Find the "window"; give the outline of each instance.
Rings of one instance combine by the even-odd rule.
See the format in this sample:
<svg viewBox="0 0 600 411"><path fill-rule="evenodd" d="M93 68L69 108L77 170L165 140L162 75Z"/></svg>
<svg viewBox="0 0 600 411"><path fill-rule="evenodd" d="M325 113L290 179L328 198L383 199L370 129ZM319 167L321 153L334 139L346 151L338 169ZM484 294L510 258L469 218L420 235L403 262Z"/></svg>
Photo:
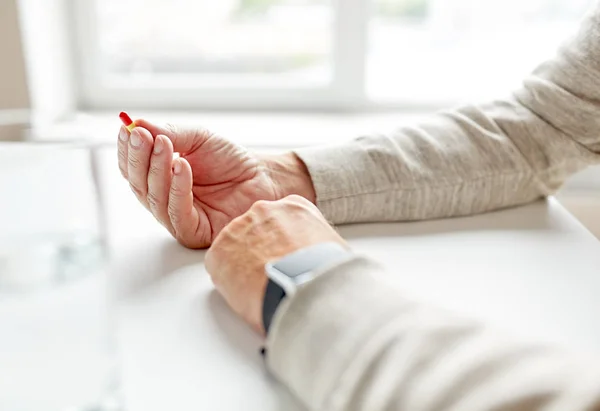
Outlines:
<svg viewBox="0 0 600 411"><path fill-rule="evenodd" d="M427 105L433 102L451 103L459 99L473 100L502 96L519 85L523 78L539 64L554 54L556 49L577 27L580 19L590 4L590 0L376 0L370 35L368 88L373 99L383 101L403 100L409 104Z"/></svg>
<svg viewBox="0 0 600 411"><path fill-rule="evenodd" d="M264 83L282 81L297 81L308 84L326 84L331 77L332 27L331 5L325 0L313 0L298 4L289 1L267 0L217 1L205 2L190 0L166 2L162 0L152 2L131 0L105 0L97 4L99 48L103 71L111 75L124 76L134 81L143 81L155 76L200 74L214 80L227 77L243 81L256 81L261 78ZM135 21L135 29L131 31L132 21Z"/></svg>
<svg viewBox="0 0 600 411"><path fill-rule="evenodd" d="M591 0L212 0L92 0L74 3L78 34L81 101L87 107L112 107L119 105L160 108L361 108L371 104L440 106L465 98L483 98L507 91L538 63L549 55L575 26Z"/></svg>

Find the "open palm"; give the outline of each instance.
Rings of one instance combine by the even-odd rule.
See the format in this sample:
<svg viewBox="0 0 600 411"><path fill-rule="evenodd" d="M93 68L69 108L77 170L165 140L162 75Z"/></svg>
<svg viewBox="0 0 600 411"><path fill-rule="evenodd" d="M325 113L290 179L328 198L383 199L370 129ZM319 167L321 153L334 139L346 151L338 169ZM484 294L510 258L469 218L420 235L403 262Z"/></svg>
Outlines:
<svg viewBox="0 0 600 411"><path fill-rule="evenodd" d="M279 198L277 188L260 159L243 148L205 130L180 130L173 126L160 127L144 120L137 120L135 129L128 138L119 138L119 163L121 170L138 198L169 231L184 245L191 248L204 248L209 246L220 231L233 219L244 213L258 200L275 200ZM179 153L181 158L173 160L173 152Z"/></svg>

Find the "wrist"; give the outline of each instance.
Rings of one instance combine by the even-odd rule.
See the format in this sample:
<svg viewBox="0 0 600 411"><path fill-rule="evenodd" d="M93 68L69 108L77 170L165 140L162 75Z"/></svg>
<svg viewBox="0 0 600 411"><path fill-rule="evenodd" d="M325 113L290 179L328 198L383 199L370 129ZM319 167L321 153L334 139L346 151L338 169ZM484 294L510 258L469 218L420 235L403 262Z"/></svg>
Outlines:
<svg viewBox="0 0 600 411"><path fill-rule="evenodd" d="M301 248L278 259L265 264L265 271L269 279L265 288L265 293L263 297L262 316L262 330L268 334L273 317L280 304L284 298L292 297L299 289L316 278L323 271L344 261L351 259L354 255L347 246L338 242L333 241L329 242L322 242Z"/></svg>
<svg viewBox="0 0 600 411"><path fill-rule="evenodd" d="M308 169L302 160L294 152L289 152L284 154L267 156L263 156L262 160L276 188L279 199L292 195L300 195L316 205L316 194L312 180Z"/></svg>

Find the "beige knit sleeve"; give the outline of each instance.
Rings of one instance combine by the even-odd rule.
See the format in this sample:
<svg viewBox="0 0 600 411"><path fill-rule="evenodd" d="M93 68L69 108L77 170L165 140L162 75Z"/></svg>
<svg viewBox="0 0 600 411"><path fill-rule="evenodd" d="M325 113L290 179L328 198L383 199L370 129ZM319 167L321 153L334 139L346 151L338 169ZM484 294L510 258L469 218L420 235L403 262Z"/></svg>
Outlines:
<svg viewBox="0 0 600 411"><path fill-rule="evenodd" d="M385 282L383 269L368 259L358 257L330 269L297 293L292 299L284 300L274 319L267 347L267 362L272 372L311 410L340 411L600 411L600 361L579 359L559 349L509 338L482 324L408 298Z"/></svg>
<svg viewBox="0 0 600 411"><path fill-rule="evenodd" d="M517 411L600 410L600 364L597 360L580 361L559 349L512 340L484 325L406 297L382 280L383 269L369 260L358 257L328 270L293 296L284 300L274 319L268 342L267 362L271 371L312 410L343 411L451 411ZM487 104L469 106L439 114L414 127L405 127L392 134L367 136L333 147L300 150L296 152L307 165L315 185L319 208L335 223L421 219L465 215L524 203L554 192L570 174L600 160L600 6L586 19L576 37L567 43L555 58L540 66L509 99Z"/></svg>
<svg viewBox="0 0 600 411"><path fill-rule="evenodd" d="M569 176L589 165L600 162L600 12L596 8L584 21L578 34L563 46L555 58L541 65L510 98L486 104L468 106L436 114L418 125L403 127L390 134L364 136L344 144L296 150L297 155L306 163L315 187L319 209L334 223L413 220L466 215L526 203L555 192Z"/></svg>

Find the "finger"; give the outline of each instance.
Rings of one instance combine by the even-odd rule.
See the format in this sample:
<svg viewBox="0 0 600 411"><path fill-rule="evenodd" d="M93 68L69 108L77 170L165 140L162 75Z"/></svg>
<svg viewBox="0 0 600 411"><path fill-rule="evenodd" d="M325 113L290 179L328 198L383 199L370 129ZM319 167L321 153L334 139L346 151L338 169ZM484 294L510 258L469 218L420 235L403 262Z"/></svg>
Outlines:
<svg viewBox="0 0 600 411"><path fill-rule="evenodd" d="M182 158L178 158L173 161L173 176L169 196L168 211L169 217L177 238L183 245L193 248L198 248L209 245L207 240L205 244L196 239L196 235L199 225L199 215L193 204L192 181L192 169L188 162Z"/></svg>
<svg viewBox="0 0 600 411"><path fill-rule="evenodd" d="M148 175L148 189L147 200L151 211L156 218L174 235L175 233L170 220L168 212L169 194L171 186L173 155L173 147L171 142L165 135L158 135L155 140L154 147L151 157Z"/></svg>
<svg viewBox="0 0 600 411"><path fill-rule="evenodd" d="M170 139L173 145L175 152L186 153L193 151L203 144L212 136L211 133L204 129L192 129L178 128L177 126L169 124L164 126L160 126L143 119L136 120L136 125L147 129L153 136L164 135Z"/></svg>
<svg viewBox="0 0 600 411"><path fill-rule="evenodd" d="M150 158L153 148L153 139L151 134L146 130L137 126L131 133L129 138L128 153L128 179L132 190L136 195L140 202L148 208L147 198L148 186L148 172L150 164Z"/></svg>
<svg viewBox="0 0 600 411"><path fill-rule="evenodd" d="M118 141L118 163L119 169L123 177L127 179L128 177L128 155L129 131L122 125L119 132Z"/></svg>

